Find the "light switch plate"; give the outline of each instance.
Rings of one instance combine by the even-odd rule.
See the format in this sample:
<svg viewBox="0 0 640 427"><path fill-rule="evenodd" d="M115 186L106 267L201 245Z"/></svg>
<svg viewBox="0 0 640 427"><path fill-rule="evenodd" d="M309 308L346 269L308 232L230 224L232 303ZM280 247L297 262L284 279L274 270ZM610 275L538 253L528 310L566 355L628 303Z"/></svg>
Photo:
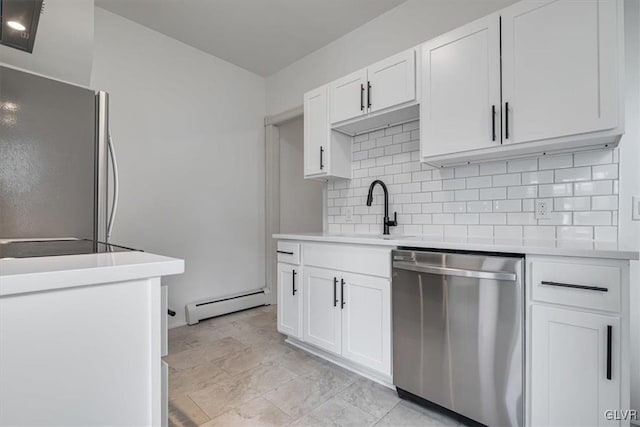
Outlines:
<svg viewBox="0 0 640 427"><path fill-rule="evenodd" d="M632 220L636 221L640 221L640 196L633 196L632 199L633 206L632 207Z"/></svg>

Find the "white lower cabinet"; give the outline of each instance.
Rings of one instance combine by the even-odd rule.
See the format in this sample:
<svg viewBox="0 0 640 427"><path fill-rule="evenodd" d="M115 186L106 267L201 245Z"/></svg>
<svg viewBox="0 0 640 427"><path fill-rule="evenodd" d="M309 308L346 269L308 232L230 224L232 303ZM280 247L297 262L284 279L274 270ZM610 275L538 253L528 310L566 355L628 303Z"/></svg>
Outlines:
<svg viewBox="0 0 640 427"><path fill-rule="evenodd" d="M330 270L320 268L306 267L304 274L304 304L303 308L304 316L304 329L303 338L305 342L312 344L324 350L337 354L341 354L341 312L338 292L340 291L337 274Z"/></svg>
<svg viewBox="0 0 640 427"><path fill-rule="evenodd" d="M386 375L390 375L391 367L391 318L390 281L384 278L320 268L306 267L304 273L304 328L303 341Z"/></svg>
<svg viewBox="0 0 640 427"><path fill-rule="evenodd" d="M278 263L277 268L278 295L277 316L277 330L283 334L297 338L302 338L302 275L299 266L282 263Z"/></svg>
<svg viewBox="0 0 640 427"><path fill-rule="evenodd" d="M344 285L342 299L342 356L350 360L380 372L391 375L391 310L390 283L388 279L357 274L341 274Z"/></svg>
<svg viewBox="0 0 640 427"><path fill-rule="evenodd" d="M531 350L531 426L601 426L620 425L619 421L607 420L605 415L607 410L615 410L621 408L621 374L620 317L604 315L534 304L531 311Z"/></svg>

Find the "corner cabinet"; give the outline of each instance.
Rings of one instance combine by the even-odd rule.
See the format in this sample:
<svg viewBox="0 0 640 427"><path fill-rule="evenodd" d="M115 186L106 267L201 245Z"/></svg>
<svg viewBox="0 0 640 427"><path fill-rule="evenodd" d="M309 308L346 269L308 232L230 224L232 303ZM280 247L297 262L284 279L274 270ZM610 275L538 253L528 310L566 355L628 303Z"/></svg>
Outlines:
<svg viewBox="0 0 640 427"><path fill-rule="evenodd" d="M322 87L308 92L304 96L304 174L305 178L325 179L330 177L351 179L351 137L332 131L329 124L329 116L327 86Z"/></svg>
<svg viewBox="0 0 640 427"><path fill-rule="evenodd" d="M302 308L302 334L291 333L279 326L279 330L287 335L289 342L335 362L341 363L357 371L391 385L391 339L390 248L372 248L320 243L303 243L304 262L300 269L304 274L301 282ZM284 317L293 310L278 308L278 325L285 323ZM285 282L292 280L290 275L278 273Z"/></svg>
<svg viewBox="0 0 640 427"><path fill-rule="evenodd" d="M543 155L551 152L612 147L617 145L624 130L621 88L623 63L622 0L538 0L519 2L496 13L459 28L422 45L422 54L421 161L439 166L527 155Z"/></svg>

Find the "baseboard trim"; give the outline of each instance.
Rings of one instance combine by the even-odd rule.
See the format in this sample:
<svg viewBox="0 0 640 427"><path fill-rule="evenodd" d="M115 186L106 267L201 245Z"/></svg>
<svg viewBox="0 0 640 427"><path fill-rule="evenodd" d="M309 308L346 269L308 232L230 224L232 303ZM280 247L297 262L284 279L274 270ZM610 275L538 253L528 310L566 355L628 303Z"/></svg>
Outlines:
<svg viewBox="0 0 640 427"><path fill-rule="evenodd" d="M381 374L362 366L339 357L289 336L285 340L286 343L321 358L334 364L380 384L395 391L395 387L393 383L392 377Z"/></svg>

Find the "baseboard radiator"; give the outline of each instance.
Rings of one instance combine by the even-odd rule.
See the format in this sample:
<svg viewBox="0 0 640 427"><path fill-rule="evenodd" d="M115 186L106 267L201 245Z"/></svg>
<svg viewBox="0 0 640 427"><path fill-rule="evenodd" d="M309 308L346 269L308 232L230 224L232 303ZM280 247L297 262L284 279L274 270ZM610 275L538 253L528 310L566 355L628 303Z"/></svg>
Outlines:
<svg viewBox="0 0 640 427"><path fill-rule="evenodd" d="M269 299L268 297L269 291L268 288L217 298L206 299L190 303L185 306L187 323L191 325L197 324L201 320L247 309L269 304Z"/></svg>

